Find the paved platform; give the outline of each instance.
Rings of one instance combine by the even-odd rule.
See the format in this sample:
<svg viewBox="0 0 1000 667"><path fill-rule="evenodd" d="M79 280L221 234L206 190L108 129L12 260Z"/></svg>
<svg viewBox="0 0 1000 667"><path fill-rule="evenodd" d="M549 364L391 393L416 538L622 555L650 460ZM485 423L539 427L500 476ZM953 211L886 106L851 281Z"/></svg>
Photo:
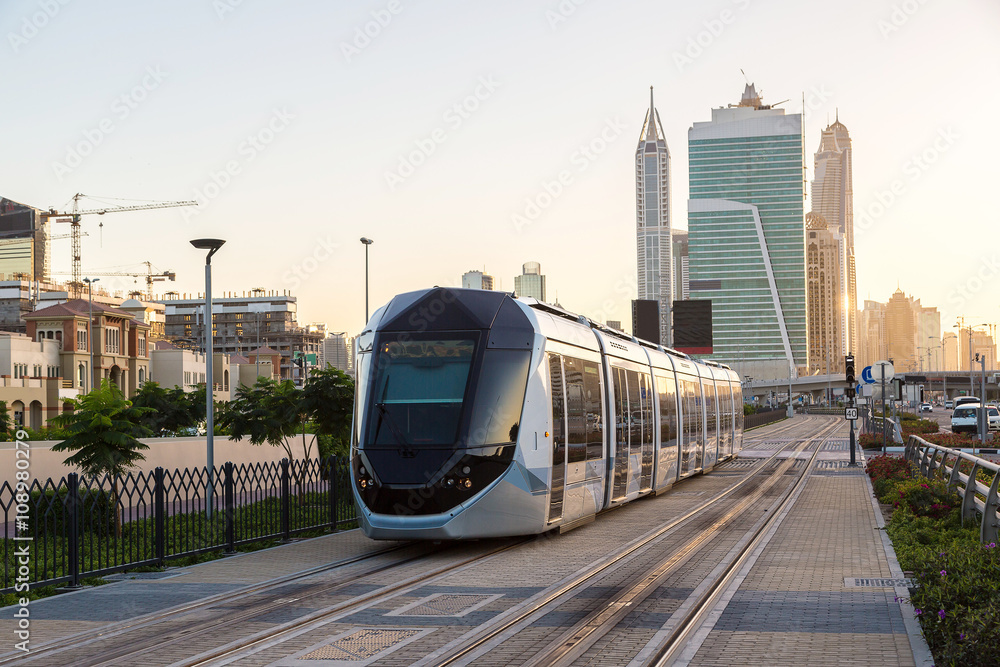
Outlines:
<svg viewBox="0 0 1000 667"><path fill-rule="evenodd" d="M819 460L797 498L739 574L735 585L686 649L680 665L901 665L928 666L933 663L908 604L901 571L884 531L882 518L863 470L847 467L846 421L840 433L823 447ZM213 597L220 600L244 588L329 563L383 550L391 543L369 541L358 531L348 531L189 567L178 568L31 603L31 645L70 640L72 635ZM795 419L747 432L741 458L748 461L788 447L797 434ZM465 582L458 573L453 584L511 600L529 597L552 582L536 571L534 577L523 577L514 586L498 587L469 572ZM656 514L653 502L665 507L724 480L722 475L697 478L675 488L675 499L669 494L621 512ZM562 537L565 547L623 529L625 520L602 520ZM372 625L398 610L372 608L318 634L326 637L351 625ZM665 624L669 614L646 613L633 619L639 646ZM484 622L503 609L505 601L493 600L454 626ZM14 637L13 608L0 610L0 637ZM640 664L635 658L604 653L589 664ZM536 560L558 546L554 543L534 546L518 557ZM288 655L262 660L260 664L318 664ZM557 619L546 616L536 630L544 635ZM662 599L675 598L677 604L687 594L680 589L665 592ZM0 644L0 658L13 649L13 638ZM813 418L807 423L827 425L839 418ZM399 604L412 604L427 591L403 599ZM438 622L425 621L429 640ZM414 635L414 651L426 635ZM413 664L397 653L396 664ZM311 635L302 637L302 647L316 639ZM145 665L161 664L150 655ZM291 621L280 614L273 622Z"/></svg>

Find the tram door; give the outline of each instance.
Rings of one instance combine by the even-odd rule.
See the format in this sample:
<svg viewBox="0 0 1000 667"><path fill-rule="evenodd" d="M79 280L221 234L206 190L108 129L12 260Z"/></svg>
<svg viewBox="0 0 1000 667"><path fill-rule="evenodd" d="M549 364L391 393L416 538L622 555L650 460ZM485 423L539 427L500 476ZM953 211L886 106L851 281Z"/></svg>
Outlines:
<svg viewBox="0 0 1000 667"><path fill-rule="evenodd" d="M550 522L562 519L563 512L566 472L566 438L564 385L561 355L556 354L549 354L550 383L552 407L552 470L550 490L550 500L548 520Z"/></svg>
<svg viewBox="0 0 1000 667"><path fill-rule="evenodd" d="M614 431L615 445L615 452L612 500L620 500L626 496L629 470L629 423L628 390L625 369L612 367L613 395L615 406L615 427Z"/></svg>

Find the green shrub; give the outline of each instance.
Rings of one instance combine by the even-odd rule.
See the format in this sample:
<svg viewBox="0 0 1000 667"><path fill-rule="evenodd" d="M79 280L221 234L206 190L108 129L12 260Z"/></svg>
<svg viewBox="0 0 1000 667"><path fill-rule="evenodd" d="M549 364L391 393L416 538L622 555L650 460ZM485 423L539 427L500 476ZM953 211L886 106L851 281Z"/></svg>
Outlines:
<svg viewBox="0 0 1000 667"><path fill-rule="evenodd" d="M913 477L913 469L909 462L900 457L884 455L873 457L867 461L865 469L871 479L876 496L881 498L894 487L897 482L908 480Z"/></svg>
<svg viewBox="0 0 1000 667"><path fill-rule="evenodd" d="M57 489L50 488L40 491L32 491L31 496L27 534L45 534L62 535L68 526L67 510L68 498L68 487L62 486ZM110 492L82 487L78 490L82 510L78 514L79 531L87 530L101 534L109 534L114 530L115 520L114 505Z"/></svg>
<svg viewBox="0 0 1000 667"><path fill-rule="evenodd" d="M879 501L892 504L895 509L907 511L917 517L927 517L935 519L943 519L949 515L953 509L959 507L961 502L957 494L949 490L944 482L940 481L916 479L895 482L884 494L879 497Z"/></svg>

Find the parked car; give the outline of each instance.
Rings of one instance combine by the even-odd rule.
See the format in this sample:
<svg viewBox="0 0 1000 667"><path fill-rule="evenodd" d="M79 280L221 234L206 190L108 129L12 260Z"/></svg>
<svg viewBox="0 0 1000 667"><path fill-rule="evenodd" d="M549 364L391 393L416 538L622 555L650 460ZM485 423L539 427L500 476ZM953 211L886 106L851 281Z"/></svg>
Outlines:
<svg viewBox="0 0 1000 667"><path fill-rule="evenodd" d="M954 404L952 400L947 400L944 405L945 409L950 410L954 408Z"/></svg>
<svg viewBox="0 0 1000 667"><path fill-rule="evenodd" d="M920 411L923 412L932 412L933 409L931 404L927 403L921 403L920 406Z"/></svg>

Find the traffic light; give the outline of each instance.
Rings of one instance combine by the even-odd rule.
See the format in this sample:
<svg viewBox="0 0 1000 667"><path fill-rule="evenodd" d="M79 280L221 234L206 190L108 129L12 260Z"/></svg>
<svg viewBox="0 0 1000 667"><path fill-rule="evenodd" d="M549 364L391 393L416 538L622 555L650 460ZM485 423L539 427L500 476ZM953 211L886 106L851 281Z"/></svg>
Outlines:
<svg viewBox="0 0 1000 667"><path fill-rule="evenodd" d="M845 366L846 382L849 387L853 387L856 385L855 372L855 359L853 355L845 355Z"/></svg>

